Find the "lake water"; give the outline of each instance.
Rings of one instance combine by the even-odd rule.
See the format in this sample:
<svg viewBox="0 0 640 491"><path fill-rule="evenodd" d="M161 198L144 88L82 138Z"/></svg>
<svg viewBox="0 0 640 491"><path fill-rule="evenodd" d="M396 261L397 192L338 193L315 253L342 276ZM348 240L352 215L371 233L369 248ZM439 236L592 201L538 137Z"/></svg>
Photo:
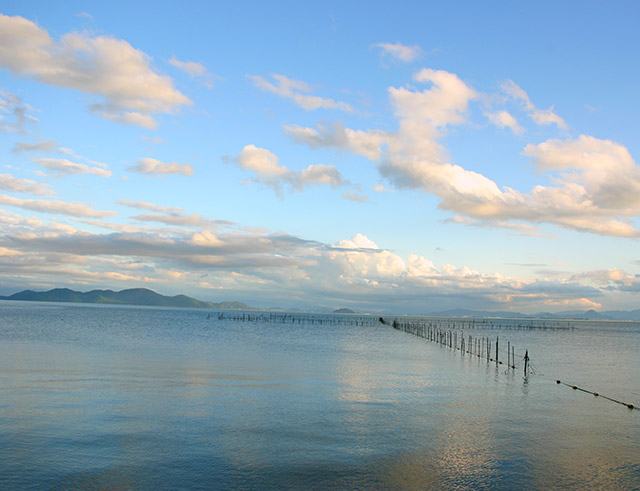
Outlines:
<svg viewBox="0 0 640 491"><path fill-rule="evenodd" d="M472 329L465 334L501 336L501 343L513 342L519 352L528 348L536 374L524 380L520 369L515 371L455 352L375 322L360 326L341 322L349 316L335 316L332 323L268 323L207 319L207 311L195 310L0 302L0 489L8 489L400 489L640 489L640 412L554 383L557 378L640 406L640 324L576 322L573 330Z"/></svg>

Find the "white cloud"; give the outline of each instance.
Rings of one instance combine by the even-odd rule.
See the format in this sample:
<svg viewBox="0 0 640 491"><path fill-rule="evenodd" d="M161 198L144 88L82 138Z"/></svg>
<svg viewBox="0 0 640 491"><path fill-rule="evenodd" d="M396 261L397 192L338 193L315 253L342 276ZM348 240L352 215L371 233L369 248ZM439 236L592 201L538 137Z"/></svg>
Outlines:
<svg viewBox="0 0 640 491"><path fill-rule="evenodd" d="M570 278L571 281L584 282L603 288L616 287L631 287L640 284L639 278L635 275L618 268L611 268L613 269L603 270L588 271L572 275Z"/></svg>
<svg viewBox="0 0 640 491"><path fill-rule="evenodd" d="M342 194L342 198L346 200L358 203L363 203L368 201L369 197L365 194L353 191L349 191Z"/></svg>
<svg viewBox="0 0 640 491"><path fill-rule="evenodd" d="M8 248L4 247L0 247L0 257L9 257L18 256L22 254L18 251Z"/></svg>
<svg viewBox="0 0 640 491"><path fill-rule="evenodd" d="M463 304L470 308L528 310L566 309L568 305L594 306L610 291L634 291L640 284L632 275L620 270L598 271L575 275L568 274L554 281L524 280L493 273L483 273L466 266L438 265L418 253L403 257L382 247L362 233L332 245L283 234L271 234L267 231L253 232L198 230L121 231L117 233L93 234L60 224L46 224L34 219L6 216L0 211L0 270L5 277L31 285L42 282L59 283L61 276L68 283L85 283L89 281L104 287L112 280L134 285L139 282L171 284L183 291L213 288L248 301L258 296L265 302L273 304L331 305L347 301L364 309L422 312L451 308Z"/></svg>
<svg viewBox="0 0 640 491"><path fill-rule="evenodd" d="M292 79L280 74L272 74L272 82L263 77L255 75L249 77L256 87L262 90L273 93L281 97L292 100L298 106L306 110L329 109L333 109L350 112L354 109L347 103L328 98L325 98L310 94L312 90L311 86L304 82Z"/></svg>
<svg viewBox="0 0 640 491"><path fill-rule="evenodd" d="M499 185L484 175L451 162L440 141L447 127L465 123L468 104L479 96L453 73L423 69L413 77L417 82L428 82L432 85L423 91L391 87L388 92L398 123L397 132L387 133L377 130L355 130L339 126L312 128L286 126L284 131L297 141L312 147L336 147L364 156L376 162L382 175L388 178L396 187L421 189L440 197L439 207L457 213L451 221L476 226L490 226L508 228L530 235L536 234L534 224L549 223L574 230L625 237L640 237L640 232L632 220L640 215L640 169L626 148L618 143L583 135L573 140L553 140L525 147L524 154L533 158L540 170L547 174L552 184L535 186L527 193ZM501 117L499 121L517 131L513 120ZM524 100L525 96L512 87L514 96ZM366 148L356 142L368 141Z"/></svg>
<svg viewBox="0 0 640 491"><path fill-rule="evenodd" d="M16 153L31 152L48 152L55 151L59 148L56 142L52 140L44 140L36 142L32 143L24 142L19 142L14 145L12 151Z"/></svg>
<svg viewBox="0 0 640 491"><path fill-rule="evenodd" d="M411 91L405 88L389 88L389 93L397 116L402 120L426 123L437 127L464 122L469 102L477 97L477 93L456 75L447 71L429 69L425 68L416 73L413 78L417 82L430 84L430 88L422 91Z"/></svg>
<svg viewBox="0 0 640 491"><path fill-rule="evenodd" d="M502 91L508 96L520 102L531 118L537 125L555 125L561 129L565 129L568 127L564 119L555 113L553 107L546 109L539 109L532 103L527 92L511 80L509 80L504 82L501 86Z"/></svg>
<svg viewBox="0 0 640 491"><path fill-rule="evenodd" d="M178 213L182 211L182 209L173 207L168 207L160 205L150 202L146 201L126 200L119 200L118 203L124 206L151 211L162 213Z"/></svg>
<svg viewBox="0 0 640 491"><path fill-rule="evenodd" d="M44 83L74 89L102 97L103 101L91 106L92 110L105 118L149 128L155 127L156 123L153 115L160 113L171 113L181 106L190 103L189 99L175 88L170 78L159 74L151 67L149 57L123 40L106 36L91 36L85 33L68 33L55 42L44 29L24 17L0 15L0 66L20 75L31 77Z"/></svg>
<svg viewBox="0 0 640 491"><path fill-rule="evenodd" d="M139 126L151 130L155 129L157 126L156 120L151 116L140 112L132 111L126 111L106 105L100 104L94 104L90 106L91 111L103 118L117 123L121 123Z"/></svg>
<svg viewBox="0 0 640 491"><path fill-rule="evenodd" d="M389 88L390 99L399 123L398 132L392 133L376 130L354 130L337 126L331 128L323 127L317 129L292 126L285 127L285 131L296 140L312 147L337 147L379 161L382 173L401 187L422 187L432 189L448 186L452 175L460 185L480 179L475 173L468 173L459 167L448 164L445 150L438 142L442 131L447 125L464 123L469 102L477 97L476 92L454 74L437 70L423 69L413 77L418 82L431 84L429 88L419 91L393 87Z"/></svg>
<svg viewBox="0 0 640 491"><path fill-rule="evenodd" d="M390 251L380 250L375 243L362 234L357 234L350 240L345 240L338 242L336 250L329 253L329 258L340 270L340 275L348 283L375 282L390 278L399 277L404 272L406 267L403 259Z"/></svg>
<svg viewBox="0 0 640 491"><path fill-rule="evenodd" d="M23 133L27 122L32 122L37 120L31 115L31 107L23 102L21 98L9 92L0 89L0 132L15 133ZM0 50L3 48L0 45Z"/></svg>
<svg viewBox="0 0 640 491"><path fill-rule="evenodd" d="M343 239L337 243L336 247L348 249L370 249L379 250L379 246L365 235L361 233L357 233L350 239Z"/></svg>
<svg viewBox="0 0 640 491"><path fill-rule="evenodd" d="M317 185L340 186L344 184L344 181L340 173L335 167L336 166L321 164L311 164L298 172L290 173L289 179L295 187L303 188L308 185Z"/></svg>
<svg viewBox="0 0 640 491"><path fill-rule="evenodd" d="M136 165L129 167L129 170L133 172L151 175L181 174L187 176L191 176L193 173L193 169L191 165L171 162L163 162L154 158L146 157L139 160Z"/></svg>
<svg viewBox="0 0 640 491"><path fill-rule="evenodd" d="M340 173L334 166L321 164L311 164L299 171L294 171L280 164L279 159L274 153L264 148L250 144L245 146L235 160L241 167L254 173L257 180L277 188L283 184L289 184L294 188L300 190L309 185L321 185L338 186L343 185L344 181Z"/></svg>
<svg viewBox="0 0 640 491"><path fill-rule="evenodd" d="M209 227L214 225L214 221L207 219L196 213L189 214L185 214L181 212L168 212L170 213L156 214L146 214L133 216L132 218L137 221L162 223L168 225L187 227Z"/></svg>
<svg viewBox="0 0 640 491"><path fill-rule="evenodd" d="M28 179L18 178L9 174L0 174L0 189L15 192L28 193L38 195L50 195L54 194L52 189L48 185Z"/></svg>
<svg viewBox="0 0 640 491"><path fill-rule="evenodd" d="M390 140L391 136L388 132L374 130L370 131L354 130L343 126L339 124L335 124L331 126L321 125L317 128L302 127L295 125L285 125L284 129L285 133L297 142L305 144L313 148L327 147L340 149L352 152L373 160L381 156L382 147Z"/></svg>
<svg viewBox="0 0 640 491"><path fill-rule="evenodd" d="M486 117L488 118L491 123L500 128L507 128L511 130L514 134L521 134L524 132L524 128L519 124L517 120L512 114L505 110L501 110L499 111L489 111L485 113Z"/></svg>
<svg viewBox="0 0 640 491"><path fill-rule="evenodd" d="M210 231L204 230L206 231L199 232L192 235L191 240L192 243L199 246L210 247L218 247L223 245L224 243L217 235Z"/></svg>
<svg viewBox="0 0 640 491"><path fill-rule="evenodd" d="M406 63L411 62L418 58L422 52L419 46L414 45L412 46L406 45L399 43L379 43L374 46L381 50L382 54Z"/></svg>
<svg viewBox="0 0 640 491"><path fill-rule="evenodd" d="M0 205L4 205L21 208L44 213L59 214L67 215L75 217L88 217L97 218L115 215L115 212L109 211L103 211L95 210L89 206L81 203L76 203L57 200L48 200L20 199L4 195L0 195Z"/></svg>
<svg viewBox="0 0 640 491"><path fill-rule="evenodd" d="M213 87L213 83L214 77L203 64L193 61L186 61L180 60L174 56L170 58L169 63L176 68L186 73L192 77L200 80L206 87L211 88Z"/></svg>
<svg viewBox="0 0 640 491"><path fill-rule="evenodd" d="M82 163L71 161L67 159L53 158L38 158L33 161L43 167L50 170L59 175L91 174L103 177L107 177L111 176L112 172L103 166L90 166Z"/></svg>
<svg viewBox="0 0 640 491"><path fill-rule="evenodd" d="M208 229L220 226L227 226L234 223L224 220L217 220L206 218L196 213L187 213L181 208L169 207L146 201L124 200L119 200L118 203L124 206L137 209L151 211L153 214L142 214L133 216L132 219L143 222L152 222L179 227L199 227ZM125 229L115 227L114 230L128 231Z"/></svg>
<svg viewBox="0 0 640 491"><path fill-rule="evenodd" d="M279 164L279 158L272 152L264 148L258 147L252 144L247 144L241 151L236 160L241 167L262 176L269 177L275 177L282 176L288 173L288 169Z"/></svg>
<svg viewBox="0 0 640 491"><path fill-rule="evenodd" d="M278 156L269 150L251 144L245 145L238 156L232 160L241 167L252 172L258 181L273 188L280 193L282 185L286 184L297 190L303 190L306 186L325 185L336 187L346 184L340 172L333 165L319 164L311 164L299 171L292 170L280 164Z"/></svg>

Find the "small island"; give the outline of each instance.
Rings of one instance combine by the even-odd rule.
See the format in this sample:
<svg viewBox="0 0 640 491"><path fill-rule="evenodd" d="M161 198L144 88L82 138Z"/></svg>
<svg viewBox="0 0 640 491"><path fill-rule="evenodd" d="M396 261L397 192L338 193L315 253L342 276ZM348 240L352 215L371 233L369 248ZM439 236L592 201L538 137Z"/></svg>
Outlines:
<svg viewBox="0 0 640 491"><path fill-rule="evenodd" d="M334 310L333 313L340 314L353 314L357 313L353 310L348 308L341 308Z"/></svg>

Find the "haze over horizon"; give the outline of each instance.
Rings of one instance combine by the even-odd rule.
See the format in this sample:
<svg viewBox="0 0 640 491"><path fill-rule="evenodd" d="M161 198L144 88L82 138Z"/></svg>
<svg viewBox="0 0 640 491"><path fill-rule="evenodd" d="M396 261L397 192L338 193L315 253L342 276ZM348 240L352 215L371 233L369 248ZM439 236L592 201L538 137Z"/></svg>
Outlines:
<svg viewBox="0 0 640 491"><path fill-rule="evenodd" d="M584 2L500 3L496 10L469 1L455 11L436 3L408 2L401 7L324 2L320 5L294 3L159 3L152 13L145 4L68 2L43 7L37 2L0 2L0 33L0 296L24 289L150 288L168 295L183 293L207 301L237 300L251 305L348 307L367 310L383 304L408 313L459 308L524 312L580 310L627 310L638 308L640 211L638 62L637 3Z"/></svg>

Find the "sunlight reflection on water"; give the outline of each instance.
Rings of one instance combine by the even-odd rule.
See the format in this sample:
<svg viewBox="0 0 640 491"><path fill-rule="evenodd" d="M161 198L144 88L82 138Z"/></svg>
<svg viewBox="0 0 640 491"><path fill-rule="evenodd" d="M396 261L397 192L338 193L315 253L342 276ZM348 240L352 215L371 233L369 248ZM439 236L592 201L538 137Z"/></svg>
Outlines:
<svg viewBox="0 0 640 491"><path fill-rule="evenodd" d="M640 413L552 383L555 376L639 403L640 330L632 325L583 326L571 331L488 331L529 350L538 372L526 385L520 375L444 349L388 327L245 323L207 319L204 311L14 303L0 305L0 489L54 488L111 489L310 488L451 488L455 489L572 488L632 489L640 487Z"/></svg>

